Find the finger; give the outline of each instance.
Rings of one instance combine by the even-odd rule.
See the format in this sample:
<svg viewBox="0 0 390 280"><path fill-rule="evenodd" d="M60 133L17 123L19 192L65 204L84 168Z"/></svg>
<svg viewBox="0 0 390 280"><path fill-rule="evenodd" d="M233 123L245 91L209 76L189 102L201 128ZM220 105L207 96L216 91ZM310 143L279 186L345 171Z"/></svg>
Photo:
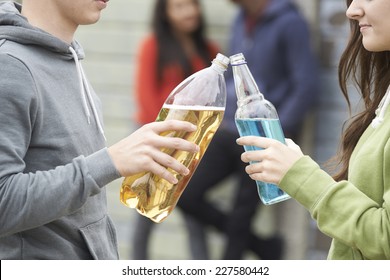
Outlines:
<svg viewBox="0 0 390 280"><path fill-rule="evenodd" d="M296 144L292 139L286 138L285 141L287 146L293 148L299 147L300 146Z"/></svg>
<svg viewBox="0 0 390 280"><path fill-rule="evenodd" d="M161 165L165 167L165 169L170 168L176 172L185 176L189 174L190 171L187 167L171 156L163 152L156 152L153 157L154 160Z"/></svg>
<svg viewBox="0 0 390 280"><path fill-rule="evenodd" d="M263 175L261 171L261 168L259 164L256 165L258 166L253 166L257 164L251 164L245 167L245 172L248 174L250 178L254 180L263 181Z"/></svg>
<svg viewBox="0 0 390 280"><path fill-rule="evenodd" d="M273 174L266 171L264 169L261 165L261 163L258 163L256 166L252 164L246 167L246 169L245 169L247 173L250 177L251 179L268 183L278 184L277 180L278 179L274 178Z"/></svg>
<svg viewBox="0 0 390 280"><path fill-rule="evenodd" d="M156 162L152 162L150 165L150 172L164 179L172 184L176 184L178 183L178 179L166 168Z"/></svg>
<svg viewBox="0 0 390 280"><path fill-rule="evenodd" d="M172 130L179 131L186 131L191 132L196 131L197 127L193 124L189 122L176 120L165 120L167 121L155 122L149 124L156 133L159 134L166 131L170 131Z"/></svg>
<svg viewBox="0 0 390 280"><path fill-rule="evenodd" d="M297 145L293 140L289 138L285 138L285 142L287 146L294 146L295 145L296 146Z"/></svg>
<svg viewBox="0 0 390 280"><path fill-rule="evenodd" d="M248 175L250 175L258 173L263 173L263 169L262 164L261 162L256 162L258 163L253 163L247 166L246 166L245 170Z"/></svg>
<svg viewBox="0 0 390 280"><path fill-rule="evenodd" d="M277 140L273 139L264 137L256 136L243 136L245 137L241 137L236 140L237 144L245 146L256 146L265 149L270 147L271 146L276 144L277 143L281 143Z"/></svg>
<svg viewBox="0 0 390 280"><path fill-rule="evenodd" d="M262 150L248 151L241 154L241 160L246 163L254 162L258 162L263 160L265 158L266 150Z"/></svg>
<svg viewBox="0 0 390 280"><path fill-rule="evenodd" d="M192 153L196 153L200 150L199 146L194 143L188 141L184 139L176 137L171 137L159 136L156 143L156 147L163 148L173 149L178 150L187 151Z"/></svg>
<svg viewBox="0 0 390 280"><path fill-rule="evenodd" d="M264 177L262 173L256 173L249 175L252 180L258 181L265 182L265 181Z"/></svg>

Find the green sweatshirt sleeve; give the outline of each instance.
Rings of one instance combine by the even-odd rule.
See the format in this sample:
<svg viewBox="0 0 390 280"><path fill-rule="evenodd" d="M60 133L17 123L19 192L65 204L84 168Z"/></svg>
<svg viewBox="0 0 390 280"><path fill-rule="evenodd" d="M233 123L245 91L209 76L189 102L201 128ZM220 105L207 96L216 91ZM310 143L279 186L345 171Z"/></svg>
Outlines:
<svg viewBox="0 0 390 280"><path fill-rule="evenodd" d="M347 181L335 182L331 176L324 171L309 157L305 156L296 162L283 178L279 186L305 207L308 209L311 215L317 222L319 229L327 235L348 246L353 250L358 250L365 258L372 259L390 259L390 206L389 208L390 194L389 190L385 191L382 205L376 202L370 198L351 183Z"/></svg>

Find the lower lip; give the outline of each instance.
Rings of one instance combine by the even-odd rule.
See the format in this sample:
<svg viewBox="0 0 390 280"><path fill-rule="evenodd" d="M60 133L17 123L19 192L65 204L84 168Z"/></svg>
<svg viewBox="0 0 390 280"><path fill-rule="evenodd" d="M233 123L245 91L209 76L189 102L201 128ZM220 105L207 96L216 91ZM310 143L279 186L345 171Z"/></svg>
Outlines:
<svg viewBox="0 0 390 280"><path fill-rule="evenodd" d="M100 0L97 1L97 2L99 6L99 8L103 9L107 7L107 2Z"/></svg>
<svg viewBox="0 0 390 280"><path fill-rule="evenodd" d="M360 27L360 32L364 32L363 31L368 29L370 27L368 26L362 26L364 27Z"/></svg>

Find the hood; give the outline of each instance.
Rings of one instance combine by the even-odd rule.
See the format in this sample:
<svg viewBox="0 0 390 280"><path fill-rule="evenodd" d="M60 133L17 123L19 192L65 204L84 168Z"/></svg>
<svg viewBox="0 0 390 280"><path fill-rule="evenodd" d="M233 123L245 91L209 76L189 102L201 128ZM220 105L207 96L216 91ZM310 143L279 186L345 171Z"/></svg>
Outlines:
<svg viewBox="0 0 390 280"><path fill-rule="evenodd" d="M389 86L377 109L376 108L375 115L376 115L371 124L373 128L376 128L382 124L384 120L385 113L390 104L390 86Z"/></svg>
<svg viewBox="0 0 390 280"><path fill-rule="evenodd" d="M273 18L277 17L281 14L285 14L285 10L297 11L297 7L292 1L288 0L270 0L269 3L264 12L261 16L261 20L266 21L272 20ZM245 13L243 9L241 9L241 16L244 17Z"/></svg>
<svg viewBox="0 0 390 280"><path fill-rule="evenodd" d="M285 13L285 10L292 10L297 11L297 7L296 6L292 1L288 0L271 0L269 5L266 9L264 15L263 15L265 19L267 19L272 18Z"/></svg>
<svg viewBox="0 0 390 280"><path fill-rule="evenodd" d="M0 46L2 41L10 41L24 45L32 45L40 47L50 52L55 53L59 59L63 59L74 60L75 66L79 80L80 94L85 113L89 123L92 115L95 119L99 130L105 139L103 127L97 112L96 106L93 101L91 90L89 87L84 71L80 62L85 56L82 47L75 41L69 44L54 36L42 30L31 25L26 18L21 13L22 6L20 4L9 1L0 2ZM90 110L88 104L91 106L92 114Z"/></svg>
<svg viewBox="0 0 390 280"><path fill-rule="evenodd" d="M75 50L79 59L84 59L84 52L80 45L75 40L71 45L44 31L29 24L28 19L21 14L21 5L10 1L6 1L4 2L0 2L0 40L4 39L26 45L36 45L64 56L70 59L73 59L72 54L69 49L70 45Z"/></svg>

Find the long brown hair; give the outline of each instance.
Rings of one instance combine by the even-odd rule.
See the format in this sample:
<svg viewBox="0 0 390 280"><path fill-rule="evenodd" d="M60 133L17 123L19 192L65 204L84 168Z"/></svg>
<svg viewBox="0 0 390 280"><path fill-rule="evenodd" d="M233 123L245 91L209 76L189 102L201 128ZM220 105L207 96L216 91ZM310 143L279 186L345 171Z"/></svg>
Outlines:
<svg viewBox="0 0 390 280"><path fill-rule="evenodd" d="M351 113L351 105L348 90L348 85L350 81L354 82L358 88L358 90L364 103L364 110L351 118L344 125L340 148L341 152L338 157L337 161L340 168L338 173L333 176L336 181L347 179L349 163L352 153L358 141L375 116L375 111L386 92L390 82L390 51L376 52L369 52L363 47L359 24L356 20L350 20L351 34L348 44L341 57L338 70L339 82L342 92L346 99L350 111ZM346 0L347 8L351 4L352 0Z"/></svg>
<svg viewBox="0 0 390 280"><path fill-rule="evenodd" d="M185 53L183 48L180 43L175 37L171 26L169 22L167 12L168 0L156 0L152 24L152 28L157 38L159 53L158 53L157 76L161 80L163 69L168 65L175 63L179 63L183 70L185 77L189 76L192 72L190 60ZM196 49L199 55L204 61L207 66L212 59L207 43L205 35L205 24L203 14L202 12L200 15L200 23L198 27L191 35L191 36L194 41ZM201 3L197 0L192 0L198 5L201 9Z"/></svg>

